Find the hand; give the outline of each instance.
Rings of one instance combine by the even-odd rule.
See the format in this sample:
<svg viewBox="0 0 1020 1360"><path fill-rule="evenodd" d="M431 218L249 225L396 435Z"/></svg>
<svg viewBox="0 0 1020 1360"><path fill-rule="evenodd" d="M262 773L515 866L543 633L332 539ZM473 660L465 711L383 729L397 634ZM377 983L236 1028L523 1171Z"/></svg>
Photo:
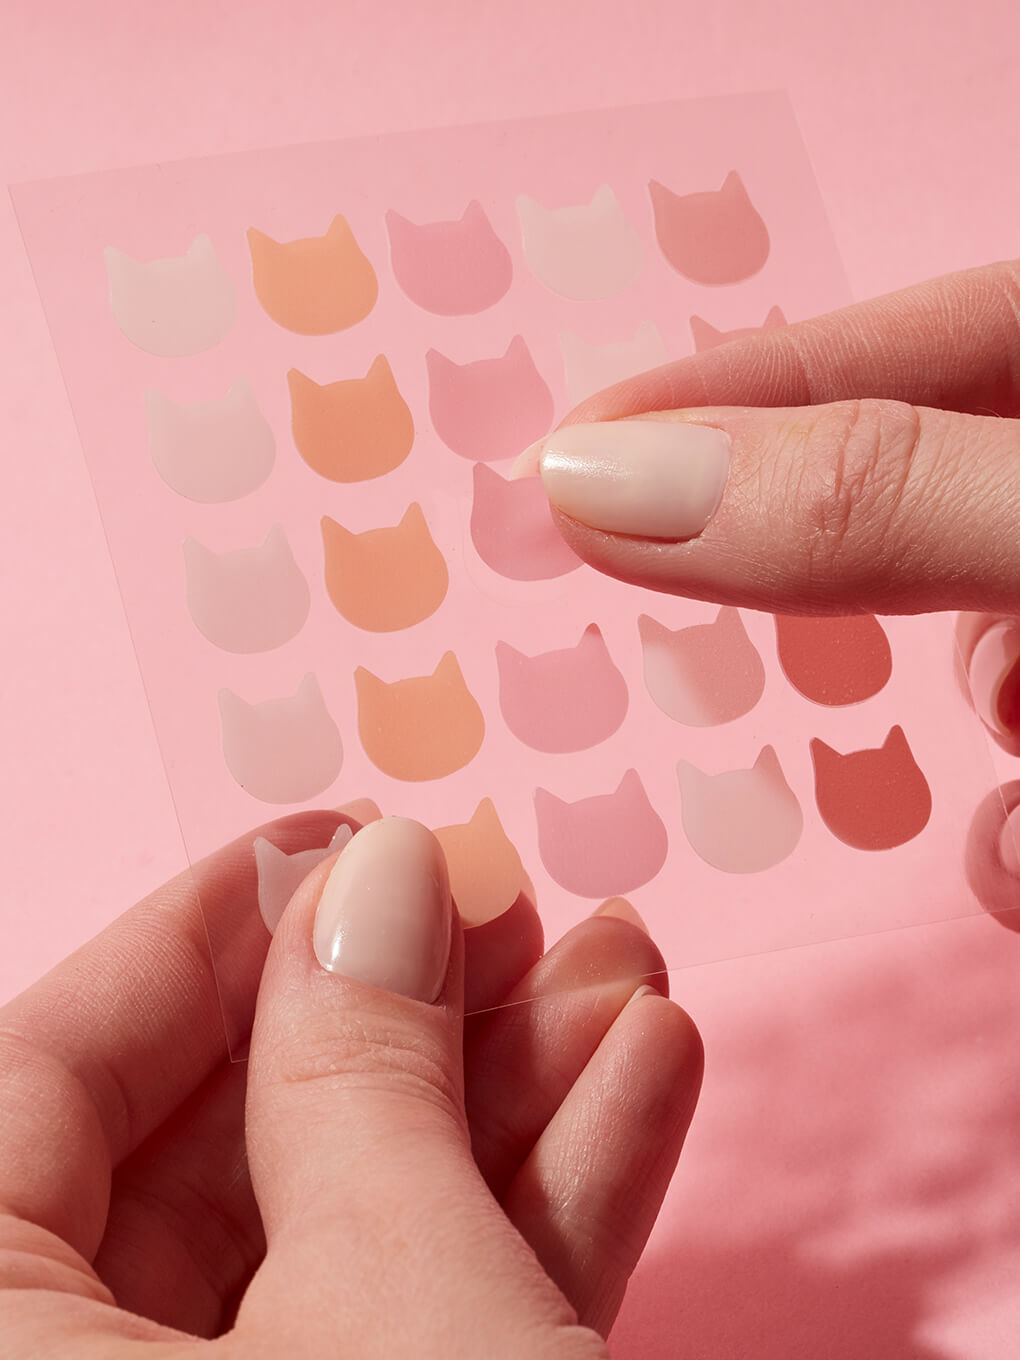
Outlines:
<svg viewBox="0 0 1020 1360"><path fill-rule="evenodd" d="M557 432L524 454L517 472L539 471L564 538L581 557L606 574L661 591L786 614L916 613L950 609L966 611L957 622L958 664L970 680L964 687L992 738L1012 756L1020 751L1020 261L964 272L807 322L738 340L619 384L580 405ZM993 791L974 815L968 850L968 878L981 903L1011 929L1020 929L1020 781Z"/></svg>
<svg viewBox="0 0 1020 1360"><path fill-rule="evenodd" d="M257 915L253 837L265 833L289 853L326 842L344 817L322 813L291 817L229 846L148 898L0 1013L0 1332L5 1360L110 1360L196 1354L196 1337L227 1357L379 1357L595 1360L666 1190L699 1092L702 1047L689 1018L667 999L662 957L642 930L610 915L585 920L544 957L537 914L524 897L494 923L463 933L451 911L442 854L425 828L393 818L368 827L351 842L341 874L326 860L296 892L269 947ZM248 996L255 1017L248 1065L228 1062L205 930L231 940L232 995Z"/></svg>

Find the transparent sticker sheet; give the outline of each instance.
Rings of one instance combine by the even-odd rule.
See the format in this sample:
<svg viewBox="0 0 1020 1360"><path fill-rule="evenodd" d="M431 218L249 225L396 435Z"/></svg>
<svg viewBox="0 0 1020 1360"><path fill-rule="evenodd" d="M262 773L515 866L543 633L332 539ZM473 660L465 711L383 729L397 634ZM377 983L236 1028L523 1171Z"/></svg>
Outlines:
<svg viewBox="0 0 1020 1360"><path fill-rule="evenodd" d="M609 898L626 898L647 922L670 968L979 911L969 837L976 808L1000 806L987 745L958 680L952 618L792 620L662 596L605 579L578 561L555 532L538 480L510 480L512 459L585 396L609 383L743 333L822 313L849 301L819 192L786 97L774 94L685 102L287 148L19 186L13 193L93 480L188 855L194 864L220 844L280 814L364 798L440 829L461 914L474 925L502 913L523 891L536 901L550 940ZM291 887L323 852L336 819L320 818L300 832L262 838L231 878L197 873L231 1052L240 1054L268 932Z"/></svg>

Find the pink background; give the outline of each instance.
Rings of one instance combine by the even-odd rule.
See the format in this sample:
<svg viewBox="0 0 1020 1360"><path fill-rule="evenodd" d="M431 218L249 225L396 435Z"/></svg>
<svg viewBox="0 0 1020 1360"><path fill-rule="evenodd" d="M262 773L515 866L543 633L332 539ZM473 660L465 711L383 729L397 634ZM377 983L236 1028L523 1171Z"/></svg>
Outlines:
<svg viewBox="0 0 1020 1360"><path fill-rule="evenodd" d="M0 40L4 180L14 181L369 132L763 88L786 87L797 111L855 296L863 297L939 272L1017 253L1019 129L1014 99L1017 21L1009 4L787 5L568 4L524 0L466 23L464 2L410 6L182 3L150 15L126 4L51 4L30 15L26 0L7 1ZM617 1329L616 1354L653 1360L673 1355L977 1360L1011 1353L1020 1320L1019 1110L1020 940L980 917L678 973L673 991L699 1020L709 1053L706 1091L680 1174ZM183 862L180 841L79 444L13 215L3 206L0 284L4 382L0 396L6 492L0 501L4 670L0 708L7 934L0 990L11 993Z"/></svg>

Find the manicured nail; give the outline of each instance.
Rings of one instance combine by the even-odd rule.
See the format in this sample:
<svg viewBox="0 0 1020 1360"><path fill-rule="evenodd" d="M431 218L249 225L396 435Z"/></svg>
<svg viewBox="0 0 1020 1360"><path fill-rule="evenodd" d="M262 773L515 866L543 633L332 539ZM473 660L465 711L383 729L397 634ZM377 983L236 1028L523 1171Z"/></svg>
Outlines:
<svg viewBox="0 0 1020 1360"><path fill-rule="evenodd" d="M565 514L597 530L676 542L700 535L719 506L729 471L731 440L724 430L683 421L622 420L611 422L571 425L555 432L524 452L512 469L515 477L538 471L550 501Z"/></svg>
<svg viewBox="0 0 1020 1360"><path fill-rule="evenodd" d="M369 798L362 798L350 801L335 808L336 812L349 817L363 825L381 819L382 814L377 804Z"/></svg>
<svg viewBox="0 0 1020 1360"><path fill-rule="evenodd" d="M968 670L969 681L975 709L979 717L995 735L1008 738L1017 736L1020 725L1020 668L1016 665L1020 658L1020 625L1009 620L994 625L983 634L973 651Z"/></svg>
<svg viewBox="0 0 1020 1360"><path fill-rule="evenodd" d="M435 1002L443 986L448 968L451 940L451 904L447 867L441 847L432 833L419 823L401 818L386 818L363 826L341 853L323 887L314 922L313 945L318 962L332 972L421 1001Z"/></svg>

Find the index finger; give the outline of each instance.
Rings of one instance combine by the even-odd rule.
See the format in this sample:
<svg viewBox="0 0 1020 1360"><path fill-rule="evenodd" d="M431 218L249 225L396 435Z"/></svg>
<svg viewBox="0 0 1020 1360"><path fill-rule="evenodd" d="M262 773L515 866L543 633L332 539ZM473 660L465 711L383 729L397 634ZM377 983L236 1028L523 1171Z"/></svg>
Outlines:
<svg viewBox="0 0 1020 1360"><path fill-rule="evenodd" d="M607 421L642 413L705 406L798 407L861 398L887 398L916 405L981 415L1020 416L1020 261L1013 260L956 273L777 330L761 333L682 359L620 383L584 401L567 416L565 424Z"/></svg>

